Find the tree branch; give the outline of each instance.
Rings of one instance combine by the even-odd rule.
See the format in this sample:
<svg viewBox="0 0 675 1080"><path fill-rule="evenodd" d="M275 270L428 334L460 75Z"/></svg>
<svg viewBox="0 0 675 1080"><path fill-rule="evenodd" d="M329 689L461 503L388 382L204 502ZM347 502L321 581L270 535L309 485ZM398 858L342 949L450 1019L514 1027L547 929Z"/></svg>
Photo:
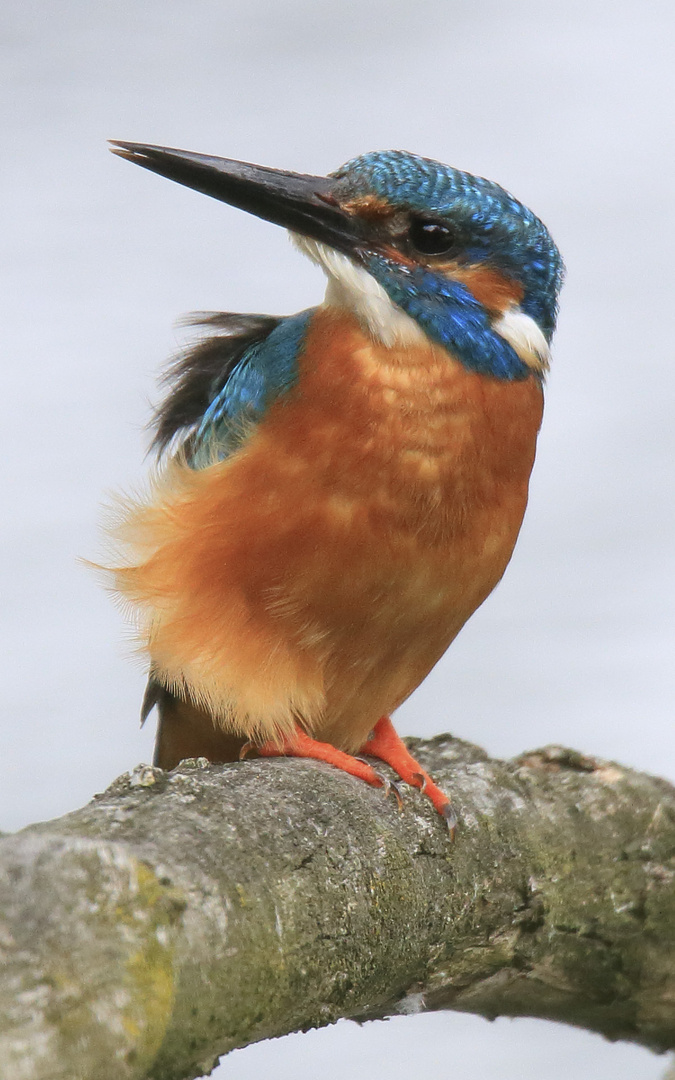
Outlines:
<svg viewBox="0 0 675 1080"><path fill-rule="evenodd" d="M428 742L409 740L418 759L453 796L461 819L455 844L423 796L406 790L403 813L380 792L317 762L276 759L221 766L190 760L171 773L141 765L80 811L0 840L1 1074L5 1080L72 1080L78 1078L189 1080L211 1070L219 1055L252 1042L348 1017L362 1019L434 1008L551 1018L661 1050L675 1046L675 790L667 782L555 747L509 762L491 761L478 749L443 735Z"/></svg>

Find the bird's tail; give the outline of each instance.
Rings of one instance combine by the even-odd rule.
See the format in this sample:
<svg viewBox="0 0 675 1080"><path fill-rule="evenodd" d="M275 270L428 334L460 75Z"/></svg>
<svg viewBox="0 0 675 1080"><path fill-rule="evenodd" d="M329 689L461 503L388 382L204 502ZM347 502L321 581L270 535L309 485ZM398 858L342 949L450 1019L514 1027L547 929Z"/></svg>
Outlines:
<svg viewBox="0 0 675 1080"><path fill-rule="evenodd" d="M185 758L204 757L215 764L238 760L246 738L223 730L215 725L211 715L189 700L183 700L163 687L151 674L147 686L142 709L141 718L142 724L155 706L158 711L158 721L153 762L155 766L168 770L173 769Z"/></svg>

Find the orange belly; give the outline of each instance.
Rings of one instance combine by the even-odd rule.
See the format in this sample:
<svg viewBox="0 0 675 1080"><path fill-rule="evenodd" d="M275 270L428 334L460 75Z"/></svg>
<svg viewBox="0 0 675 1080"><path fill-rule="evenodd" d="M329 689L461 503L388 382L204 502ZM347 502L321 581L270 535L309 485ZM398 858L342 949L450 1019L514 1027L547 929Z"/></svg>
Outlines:
<svg viewBox="0 0 675 1080"><path fill-rule="evenodd" d="M399 705L425 676L505 571L522 521L542 409L542 390L536 377L511 383L472 374L439 347L389 348L374 343L348 314L324 307L311 321L297 386L274 404L240 450L224 461L198 471L173 463L148 503L130 511L122 531L132 553L127 566L115 572L118 590L136 605L154 670L167 686L205 706L222 727L262 739L289 731L298 718L314 736L351 752L362 745L377 719Z"/></svg>

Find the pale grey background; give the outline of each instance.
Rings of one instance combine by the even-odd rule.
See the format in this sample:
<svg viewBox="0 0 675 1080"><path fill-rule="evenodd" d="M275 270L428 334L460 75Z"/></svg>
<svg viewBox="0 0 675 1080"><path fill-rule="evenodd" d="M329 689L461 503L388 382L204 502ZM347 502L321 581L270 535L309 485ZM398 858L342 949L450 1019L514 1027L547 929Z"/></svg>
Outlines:
<svg viewBox="0 0 675 1080"><path fill-rule="evenodd" d="M675 778L673 642L673 402L675 394L672 329L674 19L672 1L498 0L144 0L137 2L6 0L0 10L3 139L2 170L2 527L0 648L2 684L0 828L10 829L75 808L120 772L151 756L152 731L136 727L144 677L118 612L78 557L100 557L100 506L106 492L140 485L145 474L143 429L161 363L177 346L176 317L195 308L292 312L319 300L324 287L319 273L292 251L281 231L114 159L105 149L105 137L155 142L309 172L324 172L366 149L403 147L494 178L517 194L548 222L569 267L527 522L506 579L397 719L403 733L430 734L448 728L504 756L557 740ZM522 1080L657 1078L666 1064L643 1051L544 1023L482 1020L446 1014L357 1027L350 1024L237 1052L219 1069L222 1080L363 1076L401 1080L424 1071L440 1078Z"/></svg>

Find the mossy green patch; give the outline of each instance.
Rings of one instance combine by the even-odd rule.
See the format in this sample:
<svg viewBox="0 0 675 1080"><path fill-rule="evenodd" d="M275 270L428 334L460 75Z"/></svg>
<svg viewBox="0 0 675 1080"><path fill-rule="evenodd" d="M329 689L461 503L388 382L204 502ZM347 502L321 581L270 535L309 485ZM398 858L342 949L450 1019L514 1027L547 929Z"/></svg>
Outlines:
<svg viewBox="0 0 675 1080"><path fill-rule="evenodd" d="M143 933L138 946L130 955L126 963L127 983L129 994L128 1002L121 1012L121 1021L127 1034L133 1042L137 1059L151 1063L160 1046L170 1018L175 995L173 923L185 904L178 891L169 886L162 885L149 867L139 862L136 866L136 891L128 905L118 905L117 916L120 922L127 925L143 923Z"/></svg>

